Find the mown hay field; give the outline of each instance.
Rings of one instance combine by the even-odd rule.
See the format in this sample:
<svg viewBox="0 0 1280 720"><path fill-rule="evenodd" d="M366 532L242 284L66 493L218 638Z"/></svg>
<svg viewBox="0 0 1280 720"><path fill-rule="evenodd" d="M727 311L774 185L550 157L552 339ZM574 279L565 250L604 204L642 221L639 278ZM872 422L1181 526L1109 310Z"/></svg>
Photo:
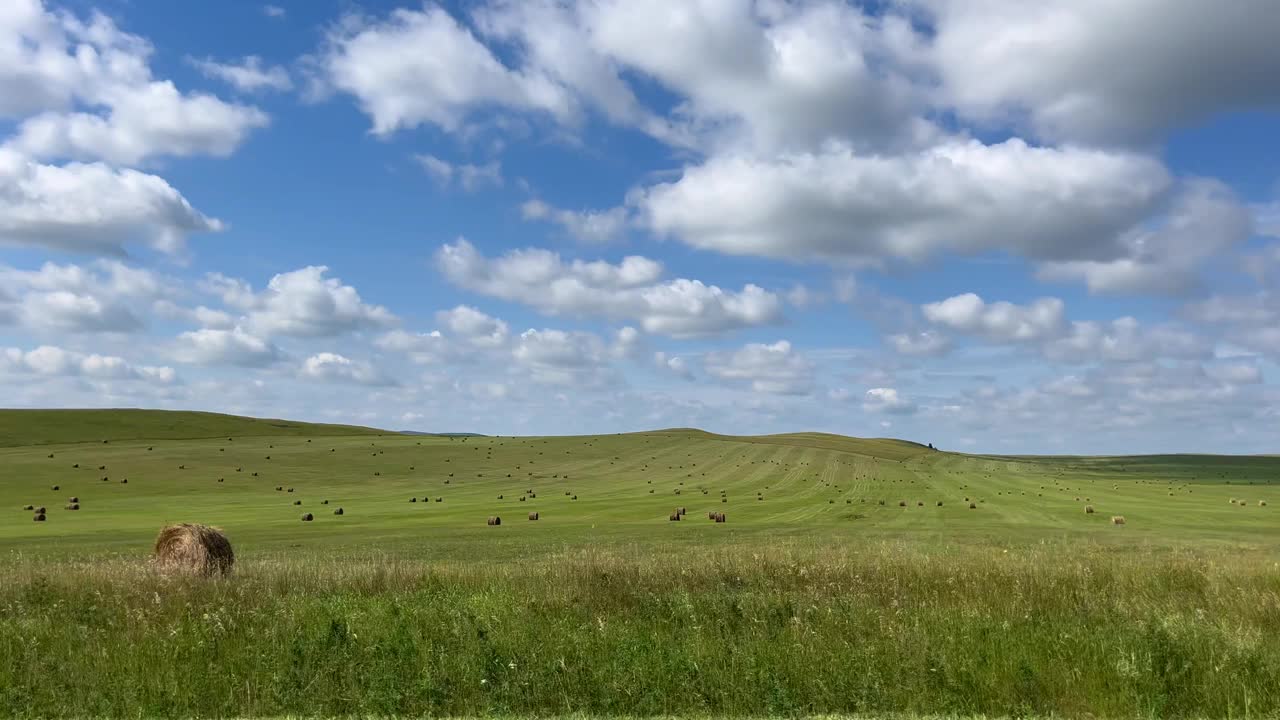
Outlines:
<svg viewBox="0 0 1280 720"><path fill-rule="evenodd" d="M91 422L81 442L32 443L15 431L0 446L0 709L4 716L464 714L773 714L862 713L1223 717L1280 714L1280 459L1256 457L1010 458L951 454L911 443L810 434L741 439L688 430L566 438L454 438L381 434L238 435L221 419L218 437L154 439L135 417L135 435L107 441ZM235 546L235 570L224 579L161 573L147 561L160 527L185 521L220 527ZM47 507L47 521L34 523L26 505Z"/></svg>

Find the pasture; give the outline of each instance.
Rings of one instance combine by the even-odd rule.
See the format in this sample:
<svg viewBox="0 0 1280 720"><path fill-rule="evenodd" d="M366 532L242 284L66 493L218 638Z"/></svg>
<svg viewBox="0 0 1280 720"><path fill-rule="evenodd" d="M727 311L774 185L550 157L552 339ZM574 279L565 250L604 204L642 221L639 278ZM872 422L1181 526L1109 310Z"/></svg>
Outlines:
<svg viewBox="0 0 1280 720"><path fill-rule="evenodd" d="M1262 716L1280 708L1280 458L1187 456L1084 458L987 457L935 451L916 443L810 434L732 438L689 429L579 437L446 437L401 435L366 429L129 411L56 419L0 411L0 549L0 711L7 716L354 714L795 714L834 713L1091 714L1105 716ZM173 522L200 522L222 527L235 545L236 571L227 579L206 581L157 575L145 562L159 528ZM27 506L46 507L46 521L34 522Z"/></svg>

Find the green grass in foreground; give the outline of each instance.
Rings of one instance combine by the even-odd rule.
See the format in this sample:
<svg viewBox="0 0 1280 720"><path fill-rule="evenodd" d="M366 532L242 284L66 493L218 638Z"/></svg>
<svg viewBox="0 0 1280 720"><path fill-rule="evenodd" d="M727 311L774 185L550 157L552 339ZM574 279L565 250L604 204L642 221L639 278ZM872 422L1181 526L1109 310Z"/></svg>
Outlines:
<svg viewBox="0 0 1280 720"><path fill-rule="evenodd" d="M687 430L571 438L444 438L284 423L192 414L99 414L31 415L2 412L0 456L0 716L228 716L384 714L1022 714L1169 717L1280 716L1280 457L1003 458L933 452L913 443L809 434L740 438ZM237 548L237 571L226 581L196 582L151 575L144 560L160 526L185 520L222 526ZM25 503L49 507L48 522L33 523ZM688 507L684 522L666 520L675 506ZM711 510L727 512L725 525L705 520ZM71 495L81 500L78 512L62 509Z"/></svg>
<svg viewBox="0 0 1280 720"><path fill-rule="evenodd" d="M730 549L697 554L646 550L642 556L584 551L515 564L429 563L390 557L330 564L317 557L251 559L226 581L194 582L154 576L137 563L71 564L11 560L0 596L0 714L7 716L174 716L587 714L772 715L855 713L1042 715L1126 717L1262 717L1280 713L1280 579L1274 560L1254 554L1216 558L1188 552L1131 552L1077 545L999 551L879 543L856 549Z"/></svg>

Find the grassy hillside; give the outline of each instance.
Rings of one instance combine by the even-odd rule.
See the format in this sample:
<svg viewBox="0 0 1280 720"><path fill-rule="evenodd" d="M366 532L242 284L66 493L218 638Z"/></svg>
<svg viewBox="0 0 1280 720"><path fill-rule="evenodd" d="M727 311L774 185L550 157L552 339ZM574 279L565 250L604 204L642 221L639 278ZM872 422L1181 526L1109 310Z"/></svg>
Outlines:
<svg viewBox="0 0 1280 720"><path fill-rule="evenodd" d="M186 439L234 436L318 436L378 434L384 431L354 426L304 423L284 420L252 418L203 412L171 411L136 409L79 409L57 410L0 409L0 447L147 439Z"/></svg>
<svg viewBox="0 0 1280 720"><path fill-rule="evenodd" d="M535 715L566 713L653 715L959 714L1130 717L1275 716L1280 706L1280 601L1280 458L1189 456L1122 458L984 457L933 451L914 443L813 434L735 437L684 429L586 437L440 437L191 414L73 412L27 415L20 446L0 447L0 665L0 716ZM158 528L173 521L222 526L236 548L237 572L225 582L187 582L153 574L144 562ZM102 443L104 421L139 438ZM47 506L47 521L35 523L25 505Z"/></svg>

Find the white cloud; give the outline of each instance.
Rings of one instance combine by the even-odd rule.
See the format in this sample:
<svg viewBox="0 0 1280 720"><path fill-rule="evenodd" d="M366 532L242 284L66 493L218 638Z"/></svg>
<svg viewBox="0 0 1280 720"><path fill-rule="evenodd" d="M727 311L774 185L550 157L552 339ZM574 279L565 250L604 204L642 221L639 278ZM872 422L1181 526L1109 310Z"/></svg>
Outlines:
<svg viewBox="0 0 1280 720"><path fill-rule="evenodd" d="M1041 298L1024 307L1006 302L986 303L975 293L968 293L925 305L921 309L926 319L933 323L959 331L978 335L998 341L1035 341L1053 337L1062 331L1064 324L1064 303L1056 298Z"/></svg>
<svg viewBox="0 0 1280 720"><path fill-rule="evenodd" d="M283 18L286 14L286 10L282 7L270 4L265 4L262 9L263 13L268 17L275 18Z"/></svg>
<svg viewBox="0 0 1280 720"><path fill-rule="evenodd" d="M629 256L617 265L602 262L564 261L555 253L537 249L515 250L495 259L486 258L464 239L442 247L437 254L437 265L450 281L461 287L493 297L524 303L550 315L594 316L637 321L645 332L680 337L708 335L740 328L772 324L781 319L780 303L776 295L750 284L737 293L684 278L660 283L662 265L645 257Z"/></svg>
<svg viewBox="0 0 1280 720"><path fill-rule="evenodd" d="M385 307L365 304L354 287L343 284L339 278L324 278L329 269L324 266L310 266L273 276L263 291L255 293L246 282L215 274L207 275L205 289L218 293L227 304L245 311L244 323L248 331L266 337L277 335L301 337L327 337L355 331L384 328L398 321Z"/></svg>
<svg viewBox="0 0 1280 720"><path fill-rule="evenodd" d="M229 84L241 91L251 93L266 90L287 91L293 88L293 84L286 69L281 66L264 67L260 56L250 55L237 62L219 63L210 58L198 59L189 57L189 61L207 77L220 80Z"/></svg>
<svg viewBox="0 0 1280 720"><path fill-rule="evenodd" d="M131 267L115 261L99 261L86 266L45 263L38 270L24 271L0 266L0 284L19 294L10 300L12 317L30 331L43 334L62 332L133 332L143 328L147 321L135 311L175 292L169 283L149 271Z"/></svg>
<svg viewBox="0 0 1280 720"><path fill-rule="evenodd" d="M181 251L189 234L223 230L221 221L203 215L162 178L133 170L116 170L99 163L85 164L73 163L60 167L36 163L14 152L0 149L0 243L14 244L85 253L123 255L126 243L141 242L166 252Z"/></svg>
<svg viewBox="0 0 1280 720"><path fill-rule="evenodd" d="M1042 347L1043 353L1050 359L1067 362L1092 362L1098 360L1123 362L1150 361L1159 358L1203 358L1211 354L1211 349L1204 339L1188 331L1172 327L1145 328L1133 317L1121 317L1107 324L1090 321L1072 321L1069 331L1060 337L1046 342Z"/></svg>
<svg viewBox="0 0 1280 720"><path fill-rule="evenodd" d="M512 356L519 365L529 370L533 379L537 382L560 385L599 385L603 379L603 369L607 366L610 356L609 349L599 337L591 333L549 329L539 330L530 329L516 336L512 350Z"/></svg>
<svg viewBox="0 0 1280 720"><path fill-rule="evenodd" d="M1250 211L1236 199L1231 191L1219 181L1201 179L1184 183L1169 214L1157 228L1130 231L1122 237L1121 243L1126 249L1124 257L1111 260L1078 260L1045 263L1039 274L1044 279L1083 279L1091 291L1101 293L1153 293L1176 294L1195 289L1200 281L1199 276L1206 263L1245 241L1251 233L1253 223Z"/></svg>
<svg viewBox="0 0 1280 720"><path fill-rule="evenodd" d="M898 353L903 355L924 356L938 356L946 354L951 348L951 342L947 337L937 332L925 330L917 332L893 334L885 338L889 345Z"/></svg>
<svg viewBox="0 0 1280 720"><path fill-rule="evenodd" d="M341 355L329 352L322 352L306 358L299 372L300 376L306 379L329 382L350 383L373 386L384 386L396 384L394 380L385 375L368 362L353 360Z"/></svg>
<svg viewBox="0 0 1280 720"><path fill-rule="evenodd" d="M926 21L936 31L929 48L930 62L942 80L943 103L957 107L965 117L1001 124L1025 124L1042 137L1059 140L1097 142L1147 141L1174 127L1200 122L1218 112L1270 108L1280 105L1280 87L1271 80L1280 74L1280 54L1274 53L1274 38L1280 31L1280 19L1271 0L1243 0L1226 4L1153 0L1053 0L1028 4L1017 0L983 0L975 2L924 1L916 3L933 11Z"/></svg>
<svg viewBox="0 0 1280 720"><path fill-rule="evenodd" d="M472 112L487 105L546 112L558 117L568 117L572 104L562 88L541 73L510 70L464 26L443 9L429 5L420 10L396 9L383 19L349 16L331 32L317 60L326 83L335 89L354 96L364 112L372 118L374 133L381 135L425 124L435 125L447 131L457 131ZM432 48L430 53L421 52L421 48Z"/></svg>
<svg viewBox="0 0 1280 720"><path fill-rule="evenodd" d="M264 367L280 361L285 357L281 350L267 340L253 335L238 327L229 330L206 328L182 333L178 338L174 355L179 361L199 365L227 365L243 367Z"/></svg>
<svg viewBox="0 0 1280 720"><path fill-rule="evenodd" d="M503 185L500 163L495 160L484 165L464 164L466 163L453 164L429 154L417 154L414 158L432 178L442 187L451 187L456 180L457 185L467 192L474 192L486 186L499 187Z"/></svg>
<svg viewBox="0 0 1280 720"><path fill-rule="evenodd" d="M879 412L905 415L914 413L917 409L916 404L901 396L895 388L873 388L866 391L864 396L863 409L869 412Z"/></svg>
<svg viewBox="0 0 1280 720"><path fill-rule="evenodd" d="M671 355L662 351L654 352L654 362L655 366L680 378L687 380L693 380L694 376L691 369L686 361L682 357Z"/></svg>
<svg viewBox="0 0 1280 720"><path fill-rule="evenodd" d="M437 312L436 320L453 334L462 338L471 344L480 347L494 348L503 346L507 343L509 332L508 325L503 321L492 317L470 306L460 305L450 310Z"/></svg>
<svg viewBox="0 0 1280 720"><path fill-rule="evenodd" d="M709 353L704 357L703 365L709 375L723 380L748 383L754 392L784 395L808 395L814 390L813 364L793 349L788 341L783 340L772 344L749 344L738 350L730 353Z"/></svg>
<svg viewBox="0 0 1280 720"><path fill-rule="evenodd" d="M18 348L6 348L0 351L0 370L12 373L27 373L45 376L76 376L96 380L122 380L137 381L155 385L171 385L178 381L177 375L171 367L136 366L119 357L80 353L55 346L44 345L30 351L24 351Z"/></svg>
<svg viewBox="0 0 1280 720"><path fill-rule="evenodd" d="M1143 156L1074 148L1032 147L1016 139L994 145L954 140L908 155L859 155L846 148L829 148L820 153L798 153L764 159L743 155L715 155L703 164L685 168L679 181L651 186L634 197L644 219L654 232L675 237L692 246L730 254L855 261L895 258L918 260L944 252L971 254L1000 249L1035 260L1114 259L1124 252L1121 235L1145 217L1171 186L1168 173L1157 161Z"/></svg>
<svg viewBox="0 0 1280 720"><path fill-rule="evenodd" d="M623 234L630 221L627 210L619 207L603 211L574 211L554 208L540 200L531 200L522 204L521 209L524 220L544 220L561 226L575 239L589 243L605 243L613 241Z"/></svg>
<svg viewBox="0 0 1280 720"><path fill-rule="evenodd" d="M34 159L106 160L115 163L133 163L160 155L228 154L241 144L249 132L268 123L267 115L256 108L224 101L209 94L180 92L171 81L153 79L148 62L153 48L142 38L120 31L108 17L96 12L87 23L70 13L50 11L34 0L20 0L0 18L0 68L0 115L26 117L5 146Z"/></svg>
<svg viewBox="0 0 1280 720"><path fill-rule="evenodd" d="M393 330L375 339L375 346L386 350L408 353L413 361L422 364L433 364L443 362L459 355L461 351L438 331L432 331L428 333L412 333L402 330Z"/></svg>

